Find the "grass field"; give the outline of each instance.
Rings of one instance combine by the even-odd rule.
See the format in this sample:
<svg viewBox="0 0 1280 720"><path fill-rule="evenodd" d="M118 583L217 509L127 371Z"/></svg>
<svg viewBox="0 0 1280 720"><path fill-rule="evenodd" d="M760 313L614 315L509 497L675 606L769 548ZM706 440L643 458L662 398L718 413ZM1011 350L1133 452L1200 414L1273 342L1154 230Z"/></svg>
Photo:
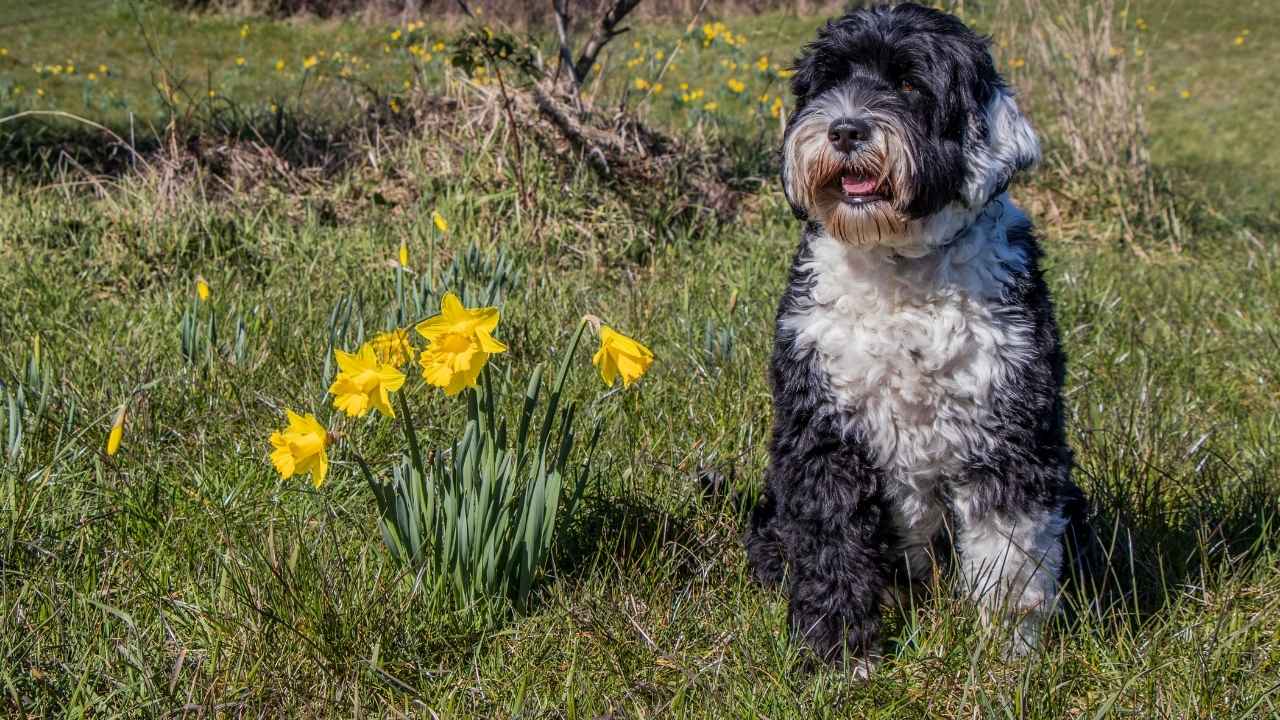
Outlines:
<svg viewBox="0 0 1280 720"><path fill-rule="evenodd" d="M1138 79L1159 203L1133 206L1059 182L1053 107L1030 92L1031 113L1051 148L1045 171L1013 190L1038 214L1070 364L1067 397L1078 481L1090 495L1114 561L1106 593L1053 630L1038 658L1006 662L969 607L943 590L888 618L889 657L866 684L833 670L810 671L785 635L785 599L748 583L735 498L758 490L771 416L765 372L775 306L798 229L771 175L781 66L819 19L782 16L720 18L742 43L689 43L659 77L684 23L641 29L619 41L593 93L612 107L623 92L644 117L714 166L732 208L717 212L683 180L607 188L534 142L516 150L482 118L462 126L410 120L433 92L460 99L479 93L440 61L463 28L416 30L431 60L407 52L403 26L175 14L147 3L113 2L0 8L0 65L0 115L61 109L104 125L148 152L139 161L78 121L30 115L0 124L0 471L0 715L19 717L518 717L1251 718L1280 716L1280 462L1280 152L1280 98L1268 87L1279 56L1280 8L1265 0L1197 2L1142 2L1118 16L1129 55L1140 46L1150 72ZM338 448L325 486L277 477L267 439L289 409L313 412L348 435L375 468L385 472L403 451L395 425L376 418L340 423L327 398L332 312L345 301L355 309L338 346L399 323L396 257L402 240L428 315L443 288L476 289L493 280L498 256L508 261L498 335L511 349L493 362L522 379L536 363L556 359L586 312L653 347L654 368L630 390L606 392L580 349L567 392L607 420L583 504L560 528L552 569L525 610L462 612L392 562L378 535L376 505L350 453ZM442 451L459 433L464 407L411 375L407 386L426 446ZM184 353L180 325L191 308L217 324L211 351ZM996 52L1016 85L1044 88L1046 69L1001 46ZM129 401L120 452L103 452L114 416ZM1005 18L969 6L970 20L1002 39ZM235 149L246 136L278 151L279 163ZM719 473L735 492L705 496L699 478ZM326 137L340 161L305 161ZM325 131L341 112L364 120ZM196 300L196 277L209 282L209 301Z"/></svg>

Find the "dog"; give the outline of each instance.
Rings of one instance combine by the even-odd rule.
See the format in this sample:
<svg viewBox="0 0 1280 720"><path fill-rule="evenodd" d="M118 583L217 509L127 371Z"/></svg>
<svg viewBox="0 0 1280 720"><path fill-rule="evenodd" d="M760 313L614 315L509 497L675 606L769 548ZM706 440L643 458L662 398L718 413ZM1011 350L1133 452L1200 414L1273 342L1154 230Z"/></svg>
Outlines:
<svg viewBox="0 0 1280 720"><path fill-rule="evenodd" d="M867 674L879 659L881 602L895 589L925 582L951 556L964 593L977 603L985 621L1004 619L1011 653L1024 654L1036 646L1045 623L1056 611L1071 535L1084 521L1085 498L1071 479L1072 453L1066 440L1062 394L1065 359L1032 225L1006 194L1010 180L1039 161L1038 139L990 56L989 43L954 16L915 4L861 8L826 24L796 60L791 86L796 104L784 131L781 174L785 197L805 227L777 313L771 368L774 416L764 490L751 514L745 544L752 577L766 585L786 584L790 633L822 659Z"/></svg>

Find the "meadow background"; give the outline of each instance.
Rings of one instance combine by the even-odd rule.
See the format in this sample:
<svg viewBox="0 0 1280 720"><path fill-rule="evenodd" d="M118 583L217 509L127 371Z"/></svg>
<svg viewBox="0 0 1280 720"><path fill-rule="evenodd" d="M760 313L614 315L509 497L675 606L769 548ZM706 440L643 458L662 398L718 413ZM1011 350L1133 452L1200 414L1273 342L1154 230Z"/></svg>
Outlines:
<svg viewBox="0 0 1280 720"><path fill-rule="evenodd" d="M1046 143L1045 164L1011 192L1038 220L1070 365L1066 396L1078 471L1113 564L1093 603L1079 603L1035 659L1007 663L945 587L888 618L889 658L866 685L831 670L810 671L786 638L784 598L750 585L741 548L742 507L759 488L771 412L765 375L775 304L798 232L775 179L787 64L830 6L724 4L662 3L608 47L584 89L583 133L575 145L529 101L527 77L504 59L457 68L458 49L489 32L555 57L549 29L489 2L479 18L379 9L321 16L275 5L58 0L0 8L0 715L19 717L764 717L1255 718L1280 714L1280 556L1276 541L1280 391L1280 97L1274 90L1280 7L1269 0L1001 1L948 4L984 33ZM528 608L483 615L458 611L391 561L378 536L374 497L341 450L324 487L279 479L266 456L286 406L329 418L330 350L399 323L403 284L426 316L445 289L499 288L508 353L493 362L520 375L562 351L581 315L592 312L655 350L654 369L627 393L606 393L580 349L569 392L609 419L583 505L559 529L553 567ZM425 444L443 450L459 431L462 404L410 381ZM379 469L402 451L393 425L373 419L343 425ZM120 452L104 453L111 421L128 401Z"/></svg>

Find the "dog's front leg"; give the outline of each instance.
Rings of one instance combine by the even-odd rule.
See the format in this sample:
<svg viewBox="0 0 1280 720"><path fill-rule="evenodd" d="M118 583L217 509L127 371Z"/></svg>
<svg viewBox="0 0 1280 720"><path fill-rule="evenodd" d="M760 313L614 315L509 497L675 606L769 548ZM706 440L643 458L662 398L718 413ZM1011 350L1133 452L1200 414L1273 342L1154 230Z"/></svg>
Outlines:
<svg viewBox="0 0 1280 720"><path fill-rule="evenodd" d="M788 564L789 620L792 637L805 643L823 660L836 664L846 663L853 672L866 676L880 647L880 600L889 576L888 545L891 531L890 522L874 472L858 461L846 446L838 450L815 454L798 464L788 478L785 501L785 519L781 524Z"/></svg>

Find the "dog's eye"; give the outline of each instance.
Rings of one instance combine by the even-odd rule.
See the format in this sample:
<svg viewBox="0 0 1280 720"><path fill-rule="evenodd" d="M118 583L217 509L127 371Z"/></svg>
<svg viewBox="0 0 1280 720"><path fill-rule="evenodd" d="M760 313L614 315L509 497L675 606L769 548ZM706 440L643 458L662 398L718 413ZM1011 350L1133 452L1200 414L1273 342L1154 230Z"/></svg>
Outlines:
<svg viewBox="0 0 1280 720"><path fill-rule="evenodd" d="M901 82L900 89L903 93L912 93L916 90L914 86L911 82L905 80Z"/></svg>

